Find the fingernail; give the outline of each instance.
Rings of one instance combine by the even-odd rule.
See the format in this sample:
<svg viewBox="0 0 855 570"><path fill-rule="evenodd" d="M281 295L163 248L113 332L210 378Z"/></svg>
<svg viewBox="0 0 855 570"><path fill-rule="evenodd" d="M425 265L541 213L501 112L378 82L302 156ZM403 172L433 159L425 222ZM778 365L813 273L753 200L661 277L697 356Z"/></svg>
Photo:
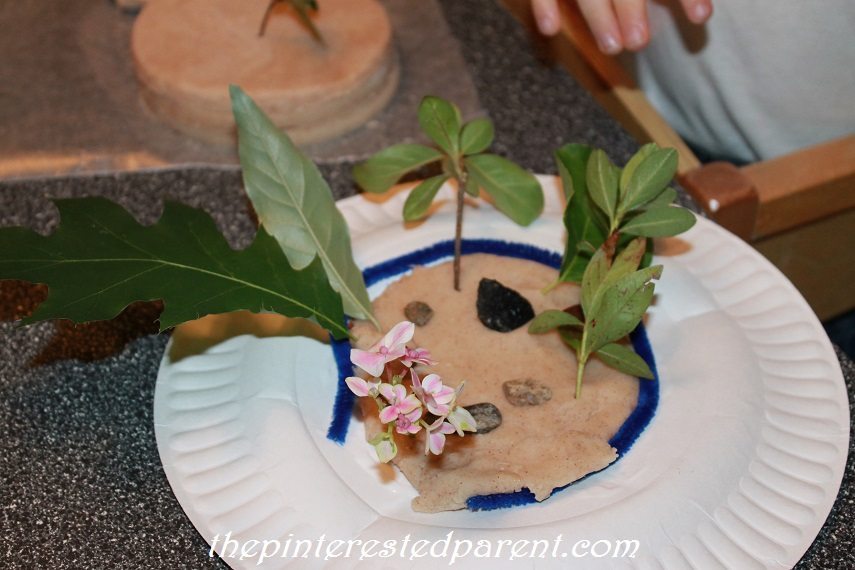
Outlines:
<svg viewBox="0 0 855 570"><path fill-rule="evenodd" d="M635 49L639 48L643 46L645 42L645 35L641 27L637 26L633 26L629 31L626 36L626 46L631 49Z"/></svg>
<svg viewBox="0 0 855 570"><path fill-rule="evenodd" d="M698 3L693 7L692 11L695 23L700 23L706 20L709 15L709 10L708 6L704 3Z"/></svg>
<svg viewBox="0 0 855 570"><path fill-rule="evenodd" d="M552 35L558 32L558 26L556 20L548 15L542 15L538 20L538 26L541 32L546 35Z"/></svg>
<svg viewBox="0 0 855 570"><path fill-rule="evenodd" d="M622 47L615 36L611 34L603 34L598 37L598 42L601 51L607 54L615 54L621 51Z"/></svg>

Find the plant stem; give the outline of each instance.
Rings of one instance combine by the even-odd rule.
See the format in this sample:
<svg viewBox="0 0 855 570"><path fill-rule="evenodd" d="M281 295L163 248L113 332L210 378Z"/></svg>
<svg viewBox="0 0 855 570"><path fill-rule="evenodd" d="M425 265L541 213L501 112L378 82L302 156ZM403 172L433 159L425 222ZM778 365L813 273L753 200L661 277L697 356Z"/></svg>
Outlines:
<svg viewBox="0 0 855 570"><path fill-rule="evenodd" d="M457 201L456 218L453 267L454 275L454 289L460 292L460 271L462 248L462 230L463 220L464 198L466 179L466 172L458 170L457 181Z"/></svg>
<svg viewBox="0 0 855 570"><path fill-rule="evenodd" d="M609 265L613 262L619 237L619 232L616 230L610 233L610 234L603 244L602 248L604 249Z"/></svg>
<svg viewBox="0 0 855 570"><path fill-rule="evenodd" d="M583 375L588 355L587 354L587 326L583 328L582 338L579 344L579 346L576 352L577 360L577 373L576 382L575 399L579 399L581 396Z"/></svg>

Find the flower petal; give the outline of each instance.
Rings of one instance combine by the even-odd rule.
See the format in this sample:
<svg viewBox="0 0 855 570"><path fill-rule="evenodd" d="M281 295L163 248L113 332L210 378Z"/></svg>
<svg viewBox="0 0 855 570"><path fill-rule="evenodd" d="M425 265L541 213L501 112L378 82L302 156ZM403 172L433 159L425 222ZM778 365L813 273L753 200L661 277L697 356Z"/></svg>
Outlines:
<svg viewBox="0 0 855 570"><path fill-rule="evenodd" d="M395 391L395 386L387 383L381 383L378 388L379 393L391 404L394 404L397 395Z"/></svg>
<svg viewBox="0 0 855 570"><path fill-rule="evenodd" d="M415 395L411 394L397 402L397 406L400 413L406 414L421 408L421 402Z"/></svg>
<svg viewBox="0 0 855 570"><path fill-rule="evenodd" d="M402 321L393 327L383 338L380 345L388 347L391 351L396 348L403 348L405 344L413 338L415 329L414 323L407 321ZM402 352L399 356L403 356Z"/></svg>
<svg viewBox="0 0 855 570"><path fill-rule="evenodd" d="M381 422L385 424L390 423L396 420L398 416L398 411L395 406L390 405L382 409L379 413L379 418Z"/></svg>
<svg viewBox="0 0 855 570"><path fill-rule="evenodd" d="M374 445L375 451L377 454L379 460L384 463L387 463L397 455L397 447L394 441L390 438L386 438Z"/></svg>
<svg viewBox="0 0 855 570"><path fill-rule="evenodd" d="M385 356L374 352L366 351L359 349L352 349L350 356L351 362L372 376L379 377L382 373L387 361Z"/></svg>
<svg viewBox="0 0 855 570"><path fill-rule="evenodd" d="M437 431L429 434L428 438L429 440L429 449L432 453L436 455L440 455L443 450L445 445L446 437L441 431Z"/></svg>
<svg viewBox="0 0 855 570"><path fill-rule="evenodd" d="M353 376L345 379L345 382L350 390L359 397L364 397L369 396L371 387L371 385L362 378Z"/></svg>
<svg viewBox="0 0 855 570"><path fill-rule="evenodd" d="M448 415L448 420L456 429L457 433L461 436L463 436L465 431L475 432L477 429L477 424L469 411L462 407L458 406Z"/></svg>
<svg viewBox="0 0 855 570"><path fill-rule="evenodd" d="M427 375L422 381L422 386L425 392L432 394L443 387L441 378L439 375L431 373Z"/></svg>

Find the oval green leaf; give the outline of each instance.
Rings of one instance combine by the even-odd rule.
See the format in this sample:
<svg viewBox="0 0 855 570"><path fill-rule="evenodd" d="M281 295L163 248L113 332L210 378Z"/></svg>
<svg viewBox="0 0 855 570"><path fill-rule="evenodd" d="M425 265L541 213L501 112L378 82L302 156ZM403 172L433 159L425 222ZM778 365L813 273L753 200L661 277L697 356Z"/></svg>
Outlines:
<svg viewBox="0 0 855 570"><path fill-rule="evenodd" d="M621 372L635 377L647 379L653 379L654 375L647 363L640 356L627 346L619 343L610 343L601 347L595 354L607 365Z"/></svg>
<svg viewBox="0 0 855 570"><path fill-rule="evenodd" d="M528 332L532 334L542 334L562 326L583 326L583 322L569 313L559 310L546 310L535 317L529 325Z"/></svg>
<svg viewBox="0 0 855 570"><path fill-rule="evenodd" d="M457 156L459 152L459 144L461 124L461 119L459 110L454 104L436 96L426 96L422 100L418 110L418 120L422 129L443 151L452 156Z"/></svg>
<svg viewBox="0 0 855 570"><path fill-rule="evenodd" d="M694 214L687 209L677 206L662 206L649 209L632 218L621 227L622 232L633 235L647 237L663 237L677 235L691 228L695 223L696 219Z"/></svg>
<svg viewBox="0 0 855 570"><path fill-rule="evenodd" d="M587 166L586 179L589 195L596 205L606 214L613 226L617 213L618 189L618 177L616 169L609 159L605 152L596 148L591 154Z"/></svg>
<svg viewBox="0 0 855 570"><path fill-rule="evenodd" d="M490 147L494 139L494 127L491 120L484 118L479 118L467 123L463 128L461 134L461 154L468 155L478 153L485 151Z"/></svg>
<svg viewBox="0 0 855 570"><path fill-rule="evenodd" d="M426 213L441 186L450 178L446 175L437 175L423 181L414 188L408 196L403 208L403 216L405 220L410 221L420 219Z"/></svg>
<svg viewBox="0 0 855 570"><path fill-rule="evenodd" d="M544 201L542 189L536 178L530 173L508 160L493 154L481 154L467 157L465 163L469 176L474 178L478 183L492 198L496 208L517 224L526 226L533 222L543 211Z"/></svg>
<svg viewBox="0 0 855 570"><path fill-rule="evenodd" d="M626 187L622 193L620 208L621 213L628 212L646 203L658 196L671 181L676 173L678 161L677 152L671 148L666 149L656 149L650 152L648 156L643 159L628 179Z"/></svg>
<svg viewBox="0 0 855 570"><path fill-rule="evenodd" d="M353 170L353 177L356 182L363 190L373 193L381 193L386 191L391 187L404 175L410 171L440 159L444 156L436 149L419 144L398 144L385 149L370 157L367 161L356 166Z"/></svg>

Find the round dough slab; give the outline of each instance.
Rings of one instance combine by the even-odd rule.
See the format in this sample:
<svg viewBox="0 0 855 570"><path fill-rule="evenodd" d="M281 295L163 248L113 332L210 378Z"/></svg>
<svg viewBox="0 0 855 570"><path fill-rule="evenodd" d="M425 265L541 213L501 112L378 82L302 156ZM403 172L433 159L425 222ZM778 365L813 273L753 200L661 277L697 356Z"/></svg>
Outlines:
<svg viewBox="0 0 855 570"><path fill-rule="evenodd" d="M375 0L323 0L313 20L325 39L325 46L317 42L285 3L278 3L270 16L263 38L257 34L269 0L149 0L133 26L131 48L145 103L162 119L183 131L211 141L233 141L235 130L228 90L229 83L238 85L248 92L279 127L285 129L298 145L328 140L359 126L386 105L396 89L399 73L387 11Z"/></svg>

